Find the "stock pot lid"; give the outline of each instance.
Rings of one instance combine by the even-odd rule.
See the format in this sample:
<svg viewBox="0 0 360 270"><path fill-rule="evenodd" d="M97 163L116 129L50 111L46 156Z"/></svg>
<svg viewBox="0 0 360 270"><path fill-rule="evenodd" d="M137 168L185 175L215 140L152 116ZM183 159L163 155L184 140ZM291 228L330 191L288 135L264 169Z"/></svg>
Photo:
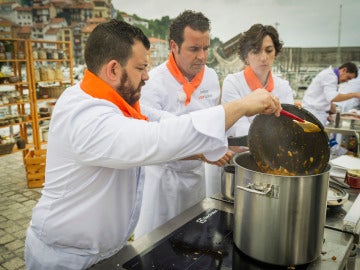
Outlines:
<svg viewBox="0 0 360 270"><path fill-rule="evenodd" d="M321 173L326 169L330 155L329 139L327 134L324 130L323 126L319 120L307 110L291 104L282 104L283 109L319 126L322 131L312 133L303 131L303 129L296 124L290 119L282 115L278 117L274 115L268 115L260 114L255 117L250 127L248 137L249 147L250 151L259 167L264 171L265 166L269 166L271 170L277 170L281 167L296 175L309 175Z"/></svg>

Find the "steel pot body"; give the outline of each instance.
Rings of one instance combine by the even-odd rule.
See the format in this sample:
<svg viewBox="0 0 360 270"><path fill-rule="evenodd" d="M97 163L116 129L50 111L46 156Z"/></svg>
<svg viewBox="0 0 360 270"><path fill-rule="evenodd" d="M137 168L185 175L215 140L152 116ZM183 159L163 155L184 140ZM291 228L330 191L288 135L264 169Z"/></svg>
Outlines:
<svg viewBox="0 0 360 270"><path fill-rule="evenodd" d="M258 167L250 152L237 154L234 158L235 168L234 229L234 243L242 252L255 259L269 264L289 266L305 264L315 260L321 253L326 215L326 205L330 165L321 174L304 176L284 176L262 173Z"/></svg>
<svg viewBox="0 0 360 270"><path fill-rule="evenodd" d="M235 166L233 165L227 165L222 168L221 175L221 193L224 198L232 202L234 201L234 196L235 176Z"/></svg>

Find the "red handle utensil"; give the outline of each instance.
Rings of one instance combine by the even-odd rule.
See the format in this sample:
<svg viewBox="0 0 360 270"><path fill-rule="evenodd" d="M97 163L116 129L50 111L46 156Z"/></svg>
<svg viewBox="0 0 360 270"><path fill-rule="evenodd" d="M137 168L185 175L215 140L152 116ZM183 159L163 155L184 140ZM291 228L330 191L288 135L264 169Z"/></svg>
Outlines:
<svg viewBox="0 0 360 270"><path fill-rule="evenodd" d="M305 121L305 120L287 111L283 109L282 109L280 113L280 114L290 118L298 121L304 123Z"/></svg>
<svg viewBox="0 0 360 270"><path fill-rule="evenodd" d="M319 126L313 123L307 121L289 112L282 109L280 113L280 114L292 119L298 125L305 131L303 132L320 132L321 130Z"/></svg>

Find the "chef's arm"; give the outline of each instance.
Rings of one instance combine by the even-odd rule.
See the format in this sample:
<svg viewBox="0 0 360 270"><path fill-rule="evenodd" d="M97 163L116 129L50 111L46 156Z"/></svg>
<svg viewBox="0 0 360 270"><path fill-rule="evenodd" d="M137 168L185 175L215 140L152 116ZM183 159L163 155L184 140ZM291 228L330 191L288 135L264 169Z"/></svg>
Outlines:
<svg viewBox="0 0 360 270"><path fill-rule="evenodd" d="M202 155L201 160L202 160L207 163L221 167L226 165L229 164L230 161L233 155L233 152L229 150L228 150L223 157L216 161L211 161L206 159L204 155Z"/></svg>
<svg viewBox="0 0 360 270"><path fill-rule="evenodd" d="M231 159L233 155L233 152L229 150L228 150L223 157L216 161L211 161L207 159L206 158L203 154L199 154L188 157L183 159L184 160L200 160L207 163L214 165L216 165L220 167L225 165L228 164Z"/></svg>
<svg viewBox="0 0 360 270"><path fill-rule="evenodd" d="M330 105L330 110L326 112L328 113L331 114L336 114L336 106L332 101Z"/></svg>
<svg viewBox="0 0 360 270"><path fill-rule="evenodd" d="M332 99L332 102L338 102L347 100L353 98L360 98L360 92L355 92L351 93L339 93L336 97Z"/></svg>

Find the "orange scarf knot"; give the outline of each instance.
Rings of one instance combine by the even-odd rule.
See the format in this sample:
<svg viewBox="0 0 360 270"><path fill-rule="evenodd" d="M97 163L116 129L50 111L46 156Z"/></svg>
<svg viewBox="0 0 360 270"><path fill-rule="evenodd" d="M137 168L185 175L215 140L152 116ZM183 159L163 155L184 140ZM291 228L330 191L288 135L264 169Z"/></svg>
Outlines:
<svg viewBox="0 0 360 270"><path fill-rule="evenodd" d="M272 75L272 74L271 70L268 75L268 80L266 86L263 86L250 66L247 66L244 71L244 73L245 79L250 89L253 91L259 88L264 88L268 91L270 92L272 91L274 87L274 83Z"/></svg>
<svg viewBox="0 0 360 270"><path fill-rule="evenodd" d="M98 77L87 69L86 70L83 79L80 85L81 89L86 93L95 98L103 99L109 101L117 106L123 113L127 117L131 117L136 119L149 121L147 117L141 114L139 100L132 106L131 106L123 99L119 93L105 82Z"/></svg>
<svg viewBox="0 0 360 270"><path fill-rule="evenodd" d="M187 105L190 103L191 97L193 93L198 87L202 81L205 69L204 67L190 82L189 82L178 68L173 55L174 54L170 53L169 58L169 59L166 65L170 72L177 81L183 85L183 89L186 95L185 105Z"/></svg>

